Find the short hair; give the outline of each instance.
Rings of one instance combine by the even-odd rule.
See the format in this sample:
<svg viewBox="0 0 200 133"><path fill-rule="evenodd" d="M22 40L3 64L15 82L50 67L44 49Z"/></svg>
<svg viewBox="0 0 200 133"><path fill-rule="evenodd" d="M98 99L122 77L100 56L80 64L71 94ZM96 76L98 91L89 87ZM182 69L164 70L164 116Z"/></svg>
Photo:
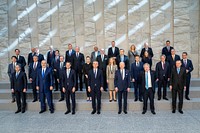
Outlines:
<svg viewBox="0 0 200 133"><path fill-rule="evenodd" d="M69 63L71 66L71 62L67 61L66 64Z"/></svg>
<svg viewBox="0 0 200 133"><path fill-rule="evenodd" d="M35 57L39 58L38 57L37 55L34 55L33 58Z"/></svg>
<svg viewBox="0 0 200 133"><path fill-rule="evenodd" d="M90 58L90 56L86 56L86 58Z"/></svg>
<svg viewBox="0 0 200 133"><path fill-rule="evenodd" d="M17 60L17 57L16 56L12 56L11 59L14 58Z"/></svg>
<svg viewBox="0 0 200 133"><path fill-rule="evenodd" d="M187 52L183 52L182 54L184 54L188 55Z"/></svg>
<svg viewBox="0 0 200 133"><path fill-rule="evenodd" d="M21 65L19 64L18 64L14 67L19 66L20 70L21 69Z"/></svg>
<svg viewBox="0 0 200 133"><path fill-rule="evenodd" d="M170 43L169 39L168 41L167 39L166 43L169 42Z"/></svg>
<svg viewBox="0 0 200 133"><path fill-rule="evenodd" d="M59 50L54 50L57 51L59 54Z"/></svg>
<svg viewBox="0 0 200 133"><path fill-rule="evenodd" d="M20 50L18 49L15 49L15 53L17 50L20 52Z"/></svg>
<svg viewBox="0 0 200 133"><path fill-rule="evenodd" d="M139 57L139 58L141 57L137 54L136 53L135 57Z"/></svg>
<svg viewBox="0 0 200 133"><path fill-rule="evenodd" d="M64 56L62 55L59 56L64 58Z"/></svg>
<svg viewBox="0 0 200 133"><path fill-rule="evenodd" d="M70 44L69 42L68 46L71 45L72 46L71 42Z"/></svg>
<svg viewBox="0 0 200 133"><path fill-rule="evenodd" d="M167 57L163 54L159 57L161 58L162 57L166 58Z"/></svg>
<svg viewBox="0 0 200 133"><path fill-rule="evenodd" d="M143 69L146 65L147 66L150 68L150 65L147 63L146 62L143 66Z"/></svg>
<svg viewBox="0 0 200 133"><path fill-rule="evenodd" d="M98 61L94 60L93 63L96 63L94 62L98 63Z"/></svg>
<svg viewBox="0 0 200 133"><path fill-rule="evenodd" d="M114 42L115 44L115 41L111 41Z"/></svg>
<svg viewBox="0 0 200 133"><path fill-rule="evenodd" d="M123 50L124 52L124 49L120 49L120 51Z"/></svg>

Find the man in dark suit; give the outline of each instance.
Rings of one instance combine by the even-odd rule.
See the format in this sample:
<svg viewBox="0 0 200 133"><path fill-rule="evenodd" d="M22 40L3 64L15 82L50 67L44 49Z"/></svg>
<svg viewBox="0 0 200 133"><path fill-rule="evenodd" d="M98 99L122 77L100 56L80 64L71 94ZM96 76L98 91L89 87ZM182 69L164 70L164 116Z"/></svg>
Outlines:
<svg viewBox="0 0 200 133"><path fill-rule="evenodd" d="M51 67L53 59L55 58L55 51L53 50L53 46L51 46L50 45L49 50L47 54L47 63L49 66L50 67Z"/></svg>
<svg viewBox="0 0 200 133"><path fill-rule="evenodd" d="M72 56L74 53L75 55L75 50L72 49L72 44L68 44L68 49L65 54L65 62L70 62L71 64L73 59Z"/></svg>
<svg viewBox="0 0 200 133"><path fill-rule="evenodd" d="M61 55L60 57L60 61L59 68L57 68L57 80L60 88L61 98L60 97L59 102L64 100L64 94L62 86L64 86L62 84L62 80L63 76L62 75L64 71L66 68L65 69L66 63L64 61L64 56Z"/></svg>
<svg viewBox="0 0 200 133"><path fill-rule="evenodd" d="M175 49L171 49L171 56L170 54L167 58L168 63L169 61L170 69L170 74L173 67L174 69L175 67L176 61L179 60L180 60L180 56L176 54L175 53Z"/></svg>
<svg viewBox="0 0 200 133"><path fill-rule="evenodd" d="M160 59L161 61L156 64L156 79L157 77L156 81L158 81L158 100L162 99L161 98L161 89L163 86L163 99L168 100L167 96L166 98L167 94L167 84L170 79L170 68L169 64L166 60L166 56L164 54L162 55L161 55Z"/></svg>
<svg viewBox="0 0 200 133"><path fill-rule="evenodd" d="M33 62L33 56L37 53L35 51L37 50L35 48L31 48L31 51L28 55L28 65L31 65L29 64Z"/></svg>
<svg viewBox="0 0 200 133"><path fill-rule="evenodd" d="M128 70L126 69L125 68L125 64L124 62L120 62L119 67L120 65L120 69L115 72L115 76L114 81L115 91L118 92L118 103L119 107L118 114L121 114L122 108L122 94L123 96L124 100L124 104L123 108L124 106L123 110L126 115L127 113L127 97L128 93L130 90L130 75Z"/></svg>
<svg viewBox="0 0 200 133"><path fill-rule="evenodd" d="M39 49L37 47L36 52L36 54L38 58L38 61L40 64L43 59L44 61L44 57L42 53L41 55L39 52Z"/></svg>
<svg viewBox="0 0 200 133"><path fill-rule="evenodd" d="M83 54L81 52L80 54L80 49L77 45L75 49L76 53L72 55L73 60L72 67L75 71L76 73L76 92L78 89L78 78L80 82L80 91L82 91L83 85L82 79L83 71L82 73L83 69L83 66L85 62L85 59Z"/></svg>
<svg viewBox="0 0 200 133"><path fill-rule="evenodd" d="M21 69L20 65L16 65L15 67L15 71L12 75L11 86L12 93L15 93L17 105L18 108L16 112L15 112L16 114L20 112L24 113L26 108L26 99L27 83L27 78L25 73L21 71ZM22 99L22 103L21 101Z"/></svg>
<svg viewBox="0 0 200 133"><path fill-rule="evenodd" d="M12 75L15 71L15 66L17 65L21 65L15 61L17 61L17 57L15 56L13 56L11 57L12 63L11 62L8 66L8 71L7 71L10 81L10 85L12 80ZM11 100L12 103L15 102L15 93L12 93L12 102Z"/></svg>
<svg viewBox="0 0 200 133"><path fill-rule="evenodd" d="M101 49L100 52L101 53L99 56L98 55L96 60L98 61L98 67L101 71L102 69L103 74L104 86L103 85L104 91L107 91L107 85L106 78L107 80L106 75L106 69L108 61L108 57L109 56L105 55L104 49Z"/></svg>
<svg viewBox="0 0 200 133"><path fill-rule="evenodd" d="M15 51L17 59L17 64L18 62L21 66L21 71L25 72L25 68L24 67L26 66L26 62L24 57L20 55L20 50L19 49L15 49Z"/></svg>
<svg viewBox="0 0 200 133"><path fill-rule="evenodd" d="M177 92L178 94L179 99L179 103L178 107L179 113L183 114L182 108L183 104L183 94L185 89L186 91L186 72L185 68L181 67L181 65L182 65L180 60L177 60L176 63L176 67L172 69L170 81L170 89L172 92L172 113L175 113L176 111L176 106Z"/></svg>
<svg viewBox="0 0 200 133"><path fill-rule="evenodd" d="M58 91L58 83L57 78L58 74L57 74L60 67L60 57L59 50L56 50L55 53L55 57L52 61L52 65L51 66L53 70L53 77L55 85L55 87L54 91Z"/></svg>
<svg viewBox="0 0 200 133"><path fill-rule="evenodd" d="M140 59L139 55L136 55L135 57L135 61L136 62L132 63L131 68L131 77L133 84L134 82L134 87L135 101L136 101L138 100L138 96L139 97L139 101L142 102L142 98L141 85L139 81L139 77L141 72L145 69L143 69L143 64L140 60Z"/></svg>
<svg viewBox="0 0 200 133"><path fill-rule="evenodd" d="M182 58L181 63L182 61L182 68L183 66L186 70L186 86L185 99L190 100L189 95L189 91L191 76L191 72L192 72L194 68L193 69L193 64L191 60L187 58L189 57L186 56L188 56L187 52L183 52L182 54Z"/></svg>
<svg viewBox="0 0 200 133"><path fill-rule="evenodd" d="M36 86L36 80L38 72L38 71L41 67L41 63L38 62L38 56L36 55L34 56L33 57L33 61L29 66L29 79L32 87L33 95L33 101L31 102L36 102L38 100L38 96Z"/></svg>
<svg viewBox="0 0 200 133"><path fill-rule="evenodd" d="M141 59L144 55L144 54L146 50L149 54L150 58L152 58L154 56L152 48L150 48L148 43L144 43L144 47L141 51L140 55Z"/></svg>
<svg viewBox="0 0 200 133"><path fill-rule="evenodd" d="M97 110L97 114L100 114L101 106L101 93L103 90L103 74L102 70L98 69L98 63L99 62L95 61L93 63L93 69L90 70L88 76L88 90L91 94L92 98L92 104L93 112L92 110L91 114L95 114ZM97 100L97 107L96 104L96 98Z"/></svg>
<svg viewBox="0 0 200 133"><path fill-rule="evenodd" d="M144 71L142 72L141 73L140 79L141 83L141 87L143 94L143 110L142 114L145 114L147 110L147 108L148 98L150 101L150 106L151 112L152 114L156 114L155 112L154 101L155 85L155 81L156 79L155 74L154 72L150 70L150 65L147 63L146 63L142 66L144 67Z"/></svg>
<svg viewBox="0 0 200 133"><path fill-rule="evenodd" d="M39 90L39 95L41 106L41 111L39 112L40 114L46 111L45 96L47 99L48 104L50 112L50 113L54 113L54 110L52 98L53 82L53 80L52 69L48 67L47 68L47 64L46 60L43 60L41 63L42 68L39 69L38 72L36 80L36 89Z"/></svg>
<svg viewBox="0 0 200 133"><path fill-rule="evenodd" d="M99 56L101 54L99 50L98 52L98 47L96 46L94 46L94 50L91 54L91 62L96 61L98 55Z"/></svg>
<svg viewBox="0 0 200 133"><path fill-rule="evenodd" d="M115 46L115 41L113 41L111 42L112 48L111 46L108 50L108 58L114 57L115 60L116 58L119 54L119 48Z"/></svg>
<svg viewBox="0 0 200 133"><path fill-rule="evenodd" d="M171 55L171 50L174 49L171 45L170 47L170 41L168 40L166 41L166 45L167 46L163 47L162 52L162 54L166 56L167 57Z"/></svg>
<svg viewBox="0 0 200 133"><path fill-rule="evenodd" d="M129 70L130 64L129 66L129 61L128 56L124 55L124 49L120 49L120 54L117 56L116 61L116 62L118 66L118 70L119 68L119 64L120 62L124 62L125 64L125 69Z"/></svg>
<svg viewBox="0 0 200 133"><path fill-rule="evenodd" d="M72 67L71 66L70 62L66 62L66 68L63 73L62 76L63 74L62 82L63 92L64 92L66 96L66 99L67 111L64 113L67 114L71 112L70 101L70 97L71 95L72 105L72 115L76 114L75 113L75 108L76 104L75 99L75 93L76 79L76 75L74 70L70 68Z"/></svg>

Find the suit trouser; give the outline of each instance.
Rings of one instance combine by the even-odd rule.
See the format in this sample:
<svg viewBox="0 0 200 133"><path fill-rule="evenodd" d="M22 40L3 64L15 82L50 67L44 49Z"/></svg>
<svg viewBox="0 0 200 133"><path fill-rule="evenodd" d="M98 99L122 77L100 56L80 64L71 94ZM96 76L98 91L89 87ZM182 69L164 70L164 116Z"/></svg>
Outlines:
<svg viewBox="0 0 200 133"><path fill-rule="evenodd" d="M82 76L82 72L80 71L76 71L76 92L78 89L78 79L79 77L80 85L80 90L81 92L83 87Z"/></svg>
<svg viewBox="0 0 200 133"><path fill-rule="evenodd" d="M89 91L88 90L88 78L87 80L85 76L85 84L87 97L91 97L91 95Z"/></svg>
<svg viewBox="0 0 200 133"><path fill-rule="evenodd" d="M40 90L40 96L41 110L46 110L45 96L47 98L47 102L49 107L49 109L53 111L54 110L53 106L52 95L52 91L45 92L41 92Z"/></svg>
<svg viewBox="0 0 200 133"><path fill-rule="evenodd" d="M179 102L178 107L179 110L182 110L183 102L183 90L185 89L181 88L177 87L178 88L173 88L172 91L172 109L175 110L176 109L176 105L177 93L178 93Z"/></svg>
<svg viewBox="0 0 200 133"><path fill-rule="evenodd" d="M163 86L163 98L165 98L167 94L167 81L164 77L163 79L159 79L158 84L158 98L161 98L161 90Z"/></svg>
<svg viewBox="0 0 200 133"><path fill-rule="evenodd" d="M37 81L32 81L31 85L32 87L33 95L33 99L36 100L38 99L37 95L36 82Z"/></svg>
<svg viewBox="0 0 200 133"><path fill-rule="evenodd" d="M59 81L59 86L61 95L61 99L64 99L64 96L65 94L62 89L62 84L61 79L59 79L60 83Z"/></svg>
<svg viewBox="0 0 200 133"><path fill-rule="evenodd" d="M92 88L91 94L92 98L92 107L95 112L96 110L99 111L101 110L101 93L100 88L94 87L96 88ZM97 100L97 107L96 104L96 98Z"/></svg>
<svg viewBox="0 0 200 133"><path fill-rule="evenodd" d="M55 89L58 90L58 85L57 76L57 72L54 71L53 75L55 82Z"/></svg>
<svg viewBox="0 0 200 133"><path fill-rule="evenodd" d="M18 109L19 110L25 110L26 108L26 93L21 91L17 91L16 89L15 93L16 97L16 101ZM21 101L22 99L22 103Z"/></svg>
<svg viewBox="0 0 200 133"><path fill-rule="evenodd" d="M66 89L65 96L66 94L66 102L67 110L71 111L70 102L70 97L71 95L72 105L72 112L75 112L76 103L75 98L75 91L74 93L70 90Z"/></svg>
<svg viewBox="0 0 200 133"><path fill-rule="evenodd" d="M104 91L107 91L107 82L106 78L107 80L106 75L106 71L103 71L102 69L103 75L103 85L104 83L103 87Z"/></svg>
<svg viewBox="0 0 200 133"><path fill-rule="evenodd" d="M126 111L127 111L127 95L128 95L127 91L118 91L118 103L120 113L122 110L122 96L123 94L124 103L123 110Z"/></svg>
<svg viewBox="0 0 200 133"><path fill-rule="evenodd" d="M148 98L150 101L150 107L151 111L154 111L155 110L154 103L154 93L152 88L147 88L149 89L145 89L143 96L143 100L144 98L143 103L143 111L146 111L147 109Z"/></svg>
<svg viewBox="0 0 200 133"><path fill-rule="evenodd" d="M134 85L134 91L135 97L137 100L139 96L139 99L142 99L142 95L141 86L140 87L139 81L135 80Z"/></svg>
<svg viewBox="0 0 200 133"><path fill-rule="evenodd" d="M192 76L188 75L186 77L186 86L185 97L188 97L189 93L189 90L191 77Z"/></svg>

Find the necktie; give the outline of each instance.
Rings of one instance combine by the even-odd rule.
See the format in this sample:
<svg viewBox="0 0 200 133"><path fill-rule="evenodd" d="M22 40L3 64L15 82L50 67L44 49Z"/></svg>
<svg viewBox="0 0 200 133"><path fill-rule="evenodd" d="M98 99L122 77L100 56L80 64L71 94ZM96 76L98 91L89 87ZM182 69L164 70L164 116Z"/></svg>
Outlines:
<svg viewBox="0 0 200 133"><path fill-rule="evenodd" d="M103 54L101 57L102 59L102 63L104 59L104 58Z"/></svg>
<svg viewBox="0 0 200 133"><path fill-rule="evenodd" d="M165 67L165 63L163 61L162 66L163 71Z"/></svg>
<svg viewBox="0 0 200 133"><path fill-rule="evenodd" d="M95 79L97 75L97 71L96 68L94 74L95 72Z"/></svg>
<svg viewBox="0 0 200 133"><path fill-rule="evenodd" d="M15 63L13 63L13 70L15 70Z"/></svg>
<svg viewBox="0 0 200 133"><path fill-rule="evenodd" d="M146 80L145 79L146 83L145 84L147 85L145 86L148 91L148 72L145 72L145 76Z"/></svg>
<svg viewBox="0 0 200 133"><path fill-rule="evenodd" d="M69 78L69 69L67 69L67 78Z"/></svg>
<svg viewBox="0 0 200 133"><path fill-rule="evenodd" d="M177 72L179 75L180 71L180 68L177 68Z"/></svg>
<svg viewBox="0 0 200 133"><path fill-rule="evenodd" d="M71 57L71 51L70 49L69 54Z"/></svg>
<svg viewBox="0 0 200 133"><path fill-rule="evenodd" d="M123 70L121 70L122 81L123 80L124 80Z"/></svg>
<svg viewBox="0 0 200 133"><path fill-rule="evenodd" d="M77 53L76 55L78 59L79 54Z"/></svg>
<svg viewBox="0 0 200 133"><path fill-rule="evenodd" d="M185 68L187 64L187 63L185 59L184 62Z"/></svg>
<svg viewBox="0 0 200 133"><path fill-rule="evenodd" d="M50 53L50 57L52 57L53 52L51 50Z"/></svg>
<svg viewBox="0 0 200 133"><path fill-rule="evenodd" d="M19 72L16 72L16 78L18 78Z"/></svg>
<svg viewBox="0 0 200 133"><path fill-rule="evenodd" d="M60 64L60 68L61 70L63 66L63 62L61 62Z"/></svg>
<svg viewBox="0 0 200 133"><path fill-rule="evenodd" d="M44 68L42 71L42 77L44 77L45 73Z"/></svg>
<svg viewBox="0 0 200 133"><path fill-rule="evenodd" d="M36 63L34 61L34 67L33 67L35 71L36 67Z"/></svg>
<svg viewBox="0 0 200 133"><path fill-rule="evenodd" d="M175 55L172 55L173 61L175 59Z"/></svg>

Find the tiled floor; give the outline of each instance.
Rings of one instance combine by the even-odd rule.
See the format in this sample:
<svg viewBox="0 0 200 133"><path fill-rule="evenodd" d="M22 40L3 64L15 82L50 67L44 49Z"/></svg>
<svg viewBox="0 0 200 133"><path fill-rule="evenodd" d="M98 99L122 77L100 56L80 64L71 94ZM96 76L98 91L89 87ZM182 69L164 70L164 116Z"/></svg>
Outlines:
<svg viewBox="0 0 200 133"><path fill-rule="evenodd" d="M200 110L186 110L183 115L179 113L172 114L171 111L165 111L155 112L158 114L152 115L149 111L144 115L141 114L141 112L130 112L126 115L124 114L118 115L117 112L103 111L100 115L94 114L96 115L92 115L87 111L78 111L75 116L70 115L72 114L64 115L64 112L55 112L54 114L50 114L48 111L43 114L39 114L38 112L32 112L28 111L24 114L18 113L20 114L14 114L14 112L8 111L0 111L0 133L61 133L74 133L72 132L81 133L121 133L125 132L136 133L200 133Z"/></svg>

